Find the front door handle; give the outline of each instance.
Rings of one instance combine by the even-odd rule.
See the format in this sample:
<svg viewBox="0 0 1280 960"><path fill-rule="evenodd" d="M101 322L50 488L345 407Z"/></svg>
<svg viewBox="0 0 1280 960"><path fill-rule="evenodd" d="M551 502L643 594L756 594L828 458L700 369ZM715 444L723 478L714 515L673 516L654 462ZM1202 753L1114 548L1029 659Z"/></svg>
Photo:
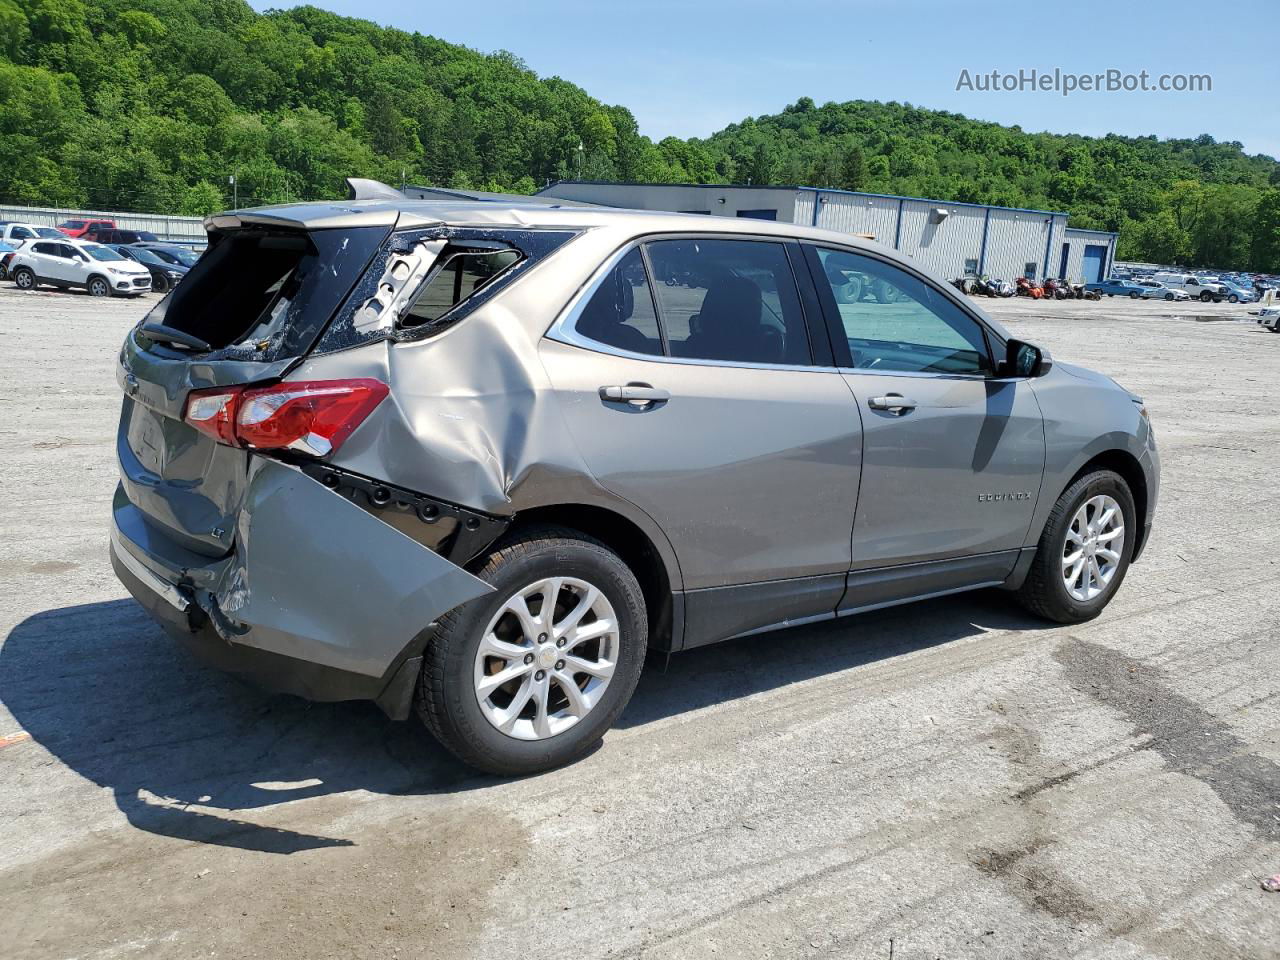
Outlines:
<svg viewBox="0 0 1280 960"><path fill-rule="evenodd" d="M873 397L868 400L868 404L871 409L890 411L900 416L916 408L916 401L898 394L890 394L880 397Z"/></svg>
<svg viewBox="0 0 1280 960"><path fill-rule="evenodd" d="M632 383L624 385L618 385L600 386L599 391L600 398L608 402L621 403L627 403L637 407L644 408L668 401L670 397L669 391L644 383Z"/></svg>

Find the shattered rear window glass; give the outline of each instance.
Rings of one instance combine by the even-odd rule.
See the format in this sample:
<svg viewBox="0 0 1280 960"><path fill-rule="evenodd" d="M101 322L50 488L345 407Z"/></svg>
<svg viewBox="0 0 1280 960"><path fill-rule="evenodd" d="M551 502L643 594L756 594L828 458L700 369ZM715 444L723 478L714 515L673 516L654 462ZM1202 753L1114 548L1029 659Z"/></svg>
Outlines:
<svg viewBox="0 0 1280 960"><path fill-rule="evenodd" d="M466 300L520 259L520 255L515 249L496 251L463 251L450 254L446 251L444 263L424 285L417 298L401 319L401 325L407 327L435 321Z"/></svg>

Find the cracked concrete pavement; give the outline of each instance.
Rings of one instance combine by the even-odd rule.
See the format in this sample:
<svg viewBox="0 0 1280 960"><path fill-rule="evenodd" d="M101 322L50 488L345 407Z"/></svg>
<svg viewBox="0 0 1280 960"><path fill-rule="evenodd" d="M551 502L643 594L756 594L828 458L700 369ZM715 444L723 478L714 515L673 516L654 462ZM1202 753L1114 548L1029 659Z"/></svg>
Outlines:
<svg viewBox="0 0 1280 960"><path fill-rule="evenodd" d="M982 301L1020 336L1111 375L1149 400L1166 480L1151 546L1101 619L1062 629L1028 619L997 592L968 595L720 645L651 665L630 708L599 751L565 770L512 782L477 776L447 757L416 723L392 724L369 704L315 705L259 693L195 662L163 637L113 579L105 554L118 398L112 372L120 337L153 300L101 302L76 294L24 293L0 287L0 810L0 941L6 958L103 957L826 957L913 958L1275 958L1280 952L1280 895L1262 892L1258 880L1280 871L1280 507L1280 337L1262 332L1239 307L1155 303Z"/></svg>

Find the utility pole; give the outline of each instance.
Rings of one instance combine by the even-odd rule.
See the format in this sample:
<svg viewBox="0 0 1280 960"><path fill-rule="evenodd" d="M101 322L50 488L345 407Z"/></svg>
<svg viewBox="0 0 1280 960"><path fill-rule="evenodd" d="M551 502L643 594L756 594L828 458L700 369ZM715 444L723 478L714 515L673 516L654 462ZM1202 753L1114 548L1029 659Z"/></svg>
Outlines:
<svg viewBox="0 0 1280 960"><path fill-rule="evenodd" d="M229 177L229 183L233 188L233 209L238 208L238 177L234 171Z"/></svg>
<svg viewBox="0 0 1280 960"><path fill-rule="evenodd" d="M581 140L576 149L577 155L577 166L579 179L581 179L582 168L583 164L584 145Z"/></svg>

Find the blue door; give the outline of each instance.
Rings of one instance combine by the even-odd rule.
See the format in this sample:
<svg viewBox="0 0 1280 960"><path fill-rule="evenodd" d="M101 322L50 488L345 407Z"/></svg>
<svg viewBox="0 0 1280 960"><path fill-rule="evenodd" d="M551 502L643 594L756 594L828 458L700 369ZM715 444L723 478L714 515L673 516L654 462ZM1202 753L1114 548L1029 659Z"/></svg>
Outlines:
<svg viewBox="0 0 1280 960"><path fill-rule="evenodd" d="M1083 261L1083 278L1085 283L1099 282L1103 279L1102 274L1103 265L1105 261L1107 249L1106 245L1087 245L1084 250Z"/></svg>

